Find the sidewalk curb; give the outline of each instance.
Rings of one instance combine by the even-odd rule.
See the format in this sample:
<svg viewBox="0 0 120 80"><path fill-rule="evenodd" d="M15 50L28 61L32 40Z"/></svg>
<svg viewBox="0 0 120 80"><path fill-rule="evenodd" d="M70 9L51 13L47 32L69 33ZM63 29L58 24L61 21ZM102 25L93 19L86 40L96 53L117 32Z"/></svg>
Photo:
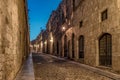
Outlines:
<svg viewBox="0 0 120 80"><path fill-rule="evenodd" d="M16 77L14 80L26 80L27 79L31 80L35 80L34 69L32 57L32 54L30 54L28 58L24 63L21 68ZM26 71L24 68L25 66L29 66L29 67ZM31 70L30 72L28 71ZM27 64L26 65L26 63L27 63ZM31 67L30 68L30 66L31 66ZM26 75L26 73L27 73L27 74ZM29 78L30 78L31 79L29 79Z"/></svg>

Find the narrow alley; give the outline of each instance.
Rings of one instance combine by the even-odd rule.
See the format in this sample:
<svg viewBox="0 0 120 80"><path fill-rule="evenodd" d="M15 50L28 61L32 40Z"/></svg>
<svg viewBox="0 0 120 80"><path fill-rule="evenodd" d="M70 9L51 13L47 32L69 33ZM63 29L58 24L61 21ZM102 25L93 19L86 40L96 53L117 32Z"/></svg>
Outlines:
<svg viewBox="0 0 120 80"><path fill-rule="evenodd" d="M120 0L0 0L0 80L120 80Z"/></svg>

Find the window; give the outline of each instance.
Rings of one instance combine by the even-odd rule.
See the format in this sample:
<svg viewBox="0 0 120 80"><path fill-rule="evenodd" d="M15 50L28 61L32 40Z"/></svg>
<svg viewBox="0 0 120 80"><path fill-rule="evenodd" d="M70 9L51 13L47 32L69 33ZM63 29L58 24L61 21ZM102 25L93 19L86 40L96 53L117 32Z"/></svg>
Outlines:
<svg viewBox="0 0 120 80"><path fill-rule="evenodd" d="M79 24L80 29L83 25L83 21L80 21Z"/></svg>
<svg viewBox="0 0 120 80"><path fill-rule="evenodd" d="M101 20L103 21L107 19L108 17L108 10L107 9L105 10L101 13Z"/></svg>

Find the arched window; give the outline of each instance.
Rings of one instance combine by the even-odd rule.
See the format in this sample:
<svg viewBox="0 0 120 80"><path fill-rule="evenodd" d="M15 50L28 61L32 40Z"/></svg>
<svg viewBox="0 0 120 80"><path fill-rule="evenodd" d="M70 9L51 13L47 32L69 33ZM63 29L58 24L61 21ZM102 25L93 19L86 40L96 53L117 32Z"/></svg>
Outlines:
<svg viewBox="0 0 120 80"><path fill-rule="evenodd" d="M78 48L79 52L79 58L84 58L84 36L80 36L79 39L79 50Z"/></svg>
<svg viewBox="0 0 120 80"><path fill-rule="evenodd" d="M99 64L103 66L108 66L109 68L112 64L112 36L110 34L106 33L102 35L99 40Z"/></svg>

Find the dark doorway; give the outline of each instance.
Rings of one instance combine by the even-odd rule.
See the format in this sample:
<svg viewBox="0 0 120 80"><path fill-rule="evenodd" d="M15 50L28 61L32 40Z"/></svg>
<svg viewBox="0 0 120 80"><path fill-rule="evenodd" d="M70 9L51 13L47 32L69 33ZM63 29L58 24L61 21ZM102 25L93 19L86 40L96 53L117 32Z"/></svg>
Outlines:
<svg viewBox="0 0 120 80"><path fill-rule="evenodd" d="M72 58L74 58L75 57L74 52L74 41L75 43L74 38L75 36L73 32L72 37Z"/></svg>
<svg viewBox="0 0 120 80"><path fill-rule="evenodd" d="M73 0L73 10L75 10L75 0Z"/></svg>
<svg viewBox="0 0 120 80"><path fill-rule="evenodd" d="M112 36L110 34L106 33L102 35L99 40L99 59L100 65L104 66L111 67L112 63Z"/></svg>
<svg viewBox="0 0 120 80"><path fill-rule="evenodd" d="M55 52L55 45L53 41L53 55Z"/></svg>
<svg viewBox="0 0 120 80"><path fill-rule="evenodd" d="M68 42L68 58L70 58L70 39Z"/></svg>
<svg viewBox="0 0 120 80"><path fill-rule="evenodd" d="M59 53L59 42L57 40L57 56Z"/></svg>
<svg viewBox="0 0 120 80"><path fill-rule="evenodd" d="M45 44L43 44L43 53L45 53Z"/></svg>
<svg viewBox="0 0 120 80"><path fill-rule="evenodd" d="M84 36L80 36L79 39L79 58L84 58Z"/></svg>
<svg viewBox="0 0 120 80"><path fill-rule="evenodd" d="M68 52L67 45L67 36L65 34L64 39L64 57L67 57Z"/></svg>
<svg viewBox="0 0 120 80"><path fill-rule="evenodd" d="M49 42L48 40L47 42L47 54L49 54L50 53Z"/></svg>

